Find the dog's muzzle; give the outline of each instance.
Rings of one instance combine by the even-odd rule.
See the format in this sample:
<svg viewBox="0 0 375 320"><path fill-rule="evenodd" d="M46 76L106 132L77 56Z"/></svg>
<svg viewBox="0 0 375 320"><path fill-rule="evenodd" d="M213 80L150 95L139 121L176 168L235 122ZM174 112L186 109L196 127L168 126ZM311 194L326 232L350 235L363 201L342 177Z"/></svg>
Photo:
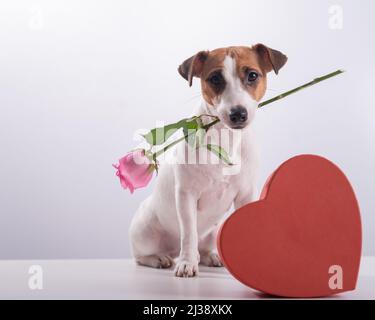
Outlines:
<svg viewBox="0 0 375 320"><path fill-rule="evenodd" d="M245 127L248 119L248 114L247 109L241 106L236 106L232 108L229 114L230 123L232 128L235 129L240 129Z"/></svg>

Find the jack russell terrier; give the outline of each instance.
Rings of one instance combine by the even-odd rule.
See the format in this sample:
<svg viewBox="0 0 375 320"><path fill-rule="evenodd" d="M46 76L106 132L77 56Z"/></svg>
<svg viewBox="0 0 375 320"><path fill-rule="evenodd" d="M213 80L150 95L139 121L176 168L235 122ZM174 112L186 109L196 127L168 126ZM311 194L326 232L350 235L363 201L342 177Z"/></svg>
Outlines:
<svg viewBox="0 0 375 320"><path fill-rule="evenodd" d="M277 74L287 61L287 57L282 53L267 47L261 43L251 47L232 47L222 48L211 51L201 51L181 64L178 69L181 76L188 81L191 87L194 76L200 78L203 101L196 114L217 116L221 121L212 128L229 131L230 156L234 163L241 164L237 174L225 174L226 163L187 163L179 162L161 165L154 192L140 206L133 219L130 228L130 237L133 254L138 264L156 268L170 268L174 263L174 258L178 258L175 267L175 275L179 277L192 277L198 275L198 264L220 268L222 264L216 250L216 236L221 221L232 205L237 209L255 200L257 196L256 183L258 167L258 154L256 148L254 134L251 125L259 102L265 94L267 82L267 73L273 70ZM192 149L186 142L178 145L174 157L186 157L186 153L197 153L199 158L201 149ZM211 139L211 143L222 144L221 137L210 135L211 129L207 133L206 139Z"/></svg>

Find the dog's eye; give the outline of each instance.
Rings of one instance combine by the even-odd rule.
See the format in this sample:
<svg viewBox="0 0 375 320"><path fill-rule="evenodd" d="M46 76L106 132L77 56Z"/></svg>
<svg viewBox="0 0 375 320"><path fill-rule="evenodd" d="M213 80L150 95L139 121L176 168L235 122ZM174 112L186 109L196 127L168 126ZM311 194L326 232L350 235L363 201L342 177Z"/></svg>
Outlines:
<svg viewBox="0 0 375 320"><path fill-rule="evenodd" d="M252 83L257 80L259 76L258 73L257 73L254 71L250 71L248 74L247 79L248 83Z"/></svg>
<svg viewBox="0 0 375 320"><path fill-rule="evenodd" d="M209 82L213 85L217 87L221 85L222 85L223 81L223 78L221 74L219 73L217 73L213 75L209 78Z"/></svg>

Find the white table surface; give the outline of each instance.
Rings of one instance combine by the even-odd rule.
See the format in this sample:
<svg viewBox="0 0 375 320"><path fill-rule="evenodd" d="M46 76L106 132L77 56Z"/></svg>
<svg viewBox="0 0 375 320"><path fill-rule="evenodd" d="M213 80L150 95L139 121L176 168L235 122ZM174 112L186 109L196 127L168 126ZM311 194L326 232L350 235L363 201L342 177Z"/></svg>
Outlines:
<svg viewBox="0 0 375 320"><path fill-rule="evenodd" d="M200 267L199 278L177 278L173 276L173 270L161 270L136 266L132 260L48 260L28 261L24 260L14 261L2 260L0 264L0 299L187 299L269 299L270 297L257 292L245 286L236 280L223 268L216 268ZM375 299L375 257L362 257L359 281L355 291L333 296L327 299ZM43 290L31 290L28 285L30 276L29 269L31 265L38 265L42 267L43 273Z"/></svg>

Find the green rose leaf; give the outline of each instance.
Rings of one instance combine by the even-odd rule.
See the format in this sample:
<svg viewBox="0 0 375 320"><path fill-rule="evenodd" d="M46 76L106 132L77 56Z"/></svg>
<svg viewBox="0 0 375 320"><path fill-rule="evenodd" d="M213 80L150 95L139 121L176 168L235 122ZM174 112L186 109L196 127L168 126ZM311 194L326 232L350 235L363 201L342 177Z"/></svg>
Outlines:
<svg viewBox="0 0 375 320"><path fill-rule="evenodd" d="M192 117L194 118L190 118L184 119L178 122L167 125L163 127L155 128L149 131L147 134L143 135L143 136L148 143L153 146L160 145L164 144L170 137L180 129L182 128L194 126L193 125L196 120L196 117Z"/></svg>
<svg viewBox="0 0 375 320"><path fill-rule="evenodd" d="M233 164L230 159L226 151L220 146L216 145L209 144L205 146L207 147L206 148L217 156L221 159L227 164L229 165L233 165Z"/></svg>
<svg viewBox="0 0 375 320"><path fill-rule="evenodd" d="M201 128L196 132L195 138L196 136L195 143L195 147L198 148L202 146L203 145L205 136L207 132L205 129Z"/></svg>
<svg viewBox="0 0 375 320"><path fill-rule="evenodd" d="M196 118L191 121L186 123L186 124L183 129L184 137L185 135L185 140L191 147L196 149L200 147L203 143L206 132L206 130L204 129L202 120L200 118Z"/></svg>

